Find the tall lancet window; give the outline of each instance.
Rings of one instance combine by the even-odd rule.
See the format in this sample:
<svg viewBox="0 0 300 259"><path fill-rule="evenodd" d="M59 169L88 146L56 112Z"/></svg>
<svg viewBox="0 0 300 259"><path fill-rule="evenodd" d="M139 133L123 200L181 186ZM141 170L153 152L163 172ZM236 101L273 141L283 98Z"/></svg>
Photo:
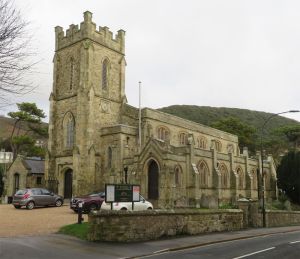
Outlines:
<svg viewBox="0 0 300 259"><path fill-rule="evenodd" d="M75 59L71 58L70 63L70 89L71 91L74 87L75 71L75 67L74 60Z"/></svg>
<svg viewBox="0 0 300 259"><path fill-rule="evenodd" d="M108 87L108 66L109 64L107 59L105 59L102 64L102 89L105 89L105 91Z"/></svg>
<svg viewBox="0 0 300 259"><path fill-rule="evenodd" d="M75 131L74 129L75 123L73 115L69 112L70 113L67 113L64 119L64 138L65 148L70 149L73 147L74 143L74 139Z"/></svg>

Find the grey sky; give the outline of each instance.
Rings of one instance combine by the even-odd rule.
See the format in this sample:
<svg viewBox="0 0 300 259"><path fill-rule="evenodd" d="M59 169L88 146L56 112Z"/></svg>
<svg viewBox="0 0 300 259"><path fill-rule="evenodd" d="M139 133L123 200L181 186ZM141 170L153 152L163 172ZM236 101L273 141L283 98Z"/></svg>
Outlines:
<svg viewBox="0 0 300 259"><path fill-rule="evenodd" d="M89 9L93 14L93 21L99 26L108 26L115 34L119 28L126 30L126 94L130 105L138 106L138 80L143 82L142 100L143 106L155 108L176 104L207 106L244 108L275 113L293 109L300 109L300 1L281 1L205 0L180 0L106 0L15 0L16 4L21 10L26 20L30 20L35 40L34 45L41 61L36 69L39 73L34 74L31 80L40 87L33 93L16 101L34 101L48 113L48 98L52 88L52 60L54 52L54 26L59 25L66 29L71 23L78 24L83 20L83 12ZM288 116L300 121L300 114L292 114ZM13 107L8 107L4 113Z"/></svg>

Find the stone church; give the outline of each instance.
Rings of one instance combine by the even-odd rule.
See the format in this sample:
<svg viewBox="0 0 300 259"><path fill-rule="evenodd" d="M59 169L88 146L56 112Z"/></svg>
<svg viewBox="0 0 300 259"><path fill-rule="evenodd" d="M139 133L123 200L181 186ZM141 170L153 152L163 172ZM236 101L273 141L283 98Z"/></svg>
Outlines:
<svg viewBox="0 0 300 259"><path fill-rule="evenodd" d="M238 145L238 137L234 135L149 108L138 109L128 104L125 93L125 31L119 30L115 36L107 27L96 27L92 20L92 13L87 10L84 14L84 20L79 26L71 24L65 33L59 25L55 29L55 47L53 79L53 88L50 98L50 114L48 152L45 165L45 178L48 188L68 198L98 190L104 190L105 183L132 183L141 185L141 194L154 203L156 207L166 208L188 206L207 207L234 202L241 197L258 199L258 181L261 163L259 153L255 158L249 157L246 147L241 154ZM276 168L270 155L263 163L265 187L265 194L268 199L276 196Z"/></svg>

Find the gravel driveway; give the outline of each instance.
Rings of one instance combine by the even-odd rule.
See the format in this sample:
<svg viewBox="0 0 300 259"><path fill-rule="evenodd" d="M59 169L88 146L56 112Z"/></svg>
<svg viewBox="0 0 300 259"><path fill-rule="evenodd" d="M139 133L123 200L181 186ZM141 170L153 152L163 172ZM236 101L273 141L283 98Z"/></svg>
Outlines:
<svg viewBox="0 0 300 259"><path fill-rule="evenodd" d="M11 205L0 205L0 237L7 237L29 235L39 235L53 233L57 232L60 227L64 225L72 224L77 222L77 214L70 210L69 206L65 205L61 207L36 208L32 210L23 209L16 209ZM87 215L84 215L84 221L86 222L88 218Z"/></svg>

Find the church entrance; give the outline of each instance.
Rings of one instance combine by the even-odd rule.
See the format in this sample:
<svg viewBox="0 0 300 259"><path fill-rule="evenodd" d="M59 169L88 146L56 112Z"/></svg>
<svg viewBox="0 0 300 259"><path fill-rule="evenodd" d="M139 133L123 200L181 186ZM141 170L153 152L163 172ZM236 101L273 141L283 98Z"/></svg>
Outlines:
<svg viewBox="0 0 300 259"><path fill-rule="evenodd" d="M64 179L64 197L65 199L69 199L72 198L72 177L73 171L70 169L69 169L65 172Z"/></svg>
<svg viewBox="0 0 300 259"><path fill-rule="evenodd" d="M159 183L159 178L158 180L159 173L158 175L159 171L158 164L153 160L152 159L149 163L148 170L148 199L150 199L157 200L159 196L159 188L158 190Z"/></svg>

